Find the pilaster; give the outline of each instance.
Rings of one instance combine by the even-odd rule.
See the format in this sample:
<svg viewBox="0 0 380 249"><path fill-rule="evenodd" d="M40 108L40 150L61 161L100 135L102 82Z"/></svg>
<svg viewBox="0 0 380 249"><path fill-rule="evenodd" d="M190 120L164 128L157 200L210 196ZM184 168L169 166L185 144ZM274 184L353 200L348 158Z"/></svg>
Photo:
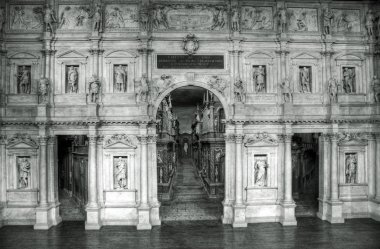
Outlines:
<svg viewBox="0 0 380 249"><path fill-rule="evenodd" d="M235 175L234 165L235 151L235 137L227 128L226 133L224 136L226 149L229 153L226 153L225 162L225 196L223 202L223 215L222 220L223 224L233 224L233 213L234 195L235 183L234 179Z"/></svg>
<svg viewBox="0 0 380 249"><path fill-rule="evenodd" d="M330 196L330 171L329 173L330 167L329 168L330 160L330 150L331 152L330 144L330 140L328 134L322 134L319 138L320 147L319 168L319 196L318 198L319 206L317 214L317 217L323 220L327 219L326 213L327 214L328 201Z"/></svg>
<svg viewBox="0 0 380 249"><path fill-rule="evenodd" d="M156 150L157 150L156 144L157 140L157 134L153 134L148 136L148 141L147 139L148 147L148 179L150 179L148 182L149 188L148 190L150 210L150 222L152 226L162 225L161 224L161 222L159 214L159 210L160 204L158 200L157 179L157 154Z"/></svg>

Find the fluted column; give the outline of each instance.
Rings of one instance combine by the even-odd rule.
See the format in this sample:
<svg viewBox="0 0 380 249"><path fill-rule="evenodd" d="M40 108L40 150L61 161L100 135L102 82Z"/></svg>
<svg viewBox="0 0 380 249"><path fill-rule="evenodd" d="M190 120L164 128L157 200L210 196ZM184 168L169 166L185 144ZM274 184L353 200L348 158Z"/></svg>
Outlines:
<svg viewBox="0 0 380 249"><path fill-rule="evenodd" d="M320 148L321 148L319 160L319 176L322 181L319 181L319 199L318 197L319 205L319 209L316 216L323 220L326 220L327 208L327 202L329 199L330 192L329 188L330 182L329 176L330 176L329 168L330 162L330 149L329 144L330 146L330 140L328 135L326 134L322 134L319 138L319 143L321 144Z"/></svg>
<svg viewBox="0 0 380 249"><path fill-rule="evenodd" d="M87 138L89 138L89 153L88 158L89 156L88 165L88 202L87 207L90 208L96 208L98 207L97 198L97 171L96 154L96 150L97 136L93 135L91 135Z"/></svg>
<svg viewBox="0 0 380 249"><path fill-rule="evenodd" d="M47 168L47 141L48 137L44 136L40 136L39 139L40 150L39 157L39 196L40 198L39 203L39 207L47 207L48 205L48 201L47 196L48 198L47 179L47 173L48 175Z"/></svg>
<svg viewBox="0 0 380 249"><path fill-rule="evenodd" d="M330 191L331 189L330 197L331 201L338 201L338 163L337 165L338 159L338 148L337 144L338 138L337 134L333 134L330 136L331 142L331 153L330 174Z"/></svg>
<svg viewBox="0 0 380 249"><path fill-rule="evenodd" d="M283 201L284 199L284 182L285 184L284 175L284 160L285 162L284 155L284 143L285 139L284 135L280 134L276 137L278 137L278 156L277 160L278 168L278 193L277 197L278 201Z"/></svg>
<svg viewBox="0 0 380 249"><path fill-rule="evenodd" d="M291 150L292 134L287 134L284 136L285 140L285 149L284 153L285 161L284 165L285 165L284 169L285 182L284 199L284 203L293 203L292 192L292 165Z"/></svg>
<svg viewBox="0 0 380 249"><path fill-rule="evenodd" d="M97 184L98 194L97 192L98 199L98 203L103 203L103 171L103 141L104 137L102 136L98 136L97 141L97 154L96 152L97 158Z"/></svg>
<svg viewBox="0 0 380 249"><path fill-rule="evenodd" d="M156 145L157 139L157 135L153 134L155 135L149 135L148 138L148 151L149 149L148 156L149 160L148 161L148 176L149 182L148 180L149 189L148 194L149 198L149 202L151 210L150 217L150 221L152 225L161 225L161 222L159 214L159 210L160 204L158 200L158 193L157 186L158 188L157 173L157 149Z"/></svg>
<svg viewBox="0 0 380 249"><path fill-rule="evenodd" d="M50 136L48 140L48 145L47 150L48 154L47 158L48 164L48 202L50 203L54 203L56 198L55 197L55 190L54 186L55 180L55 163L54 165L55 160L54 155L55 137L54 136Z"/></svg>
<svg viewBox="0 0 380 249"><path fill-rule="evenodd" d="M380 134L376 134L376 195L375 199L380 202Z"/></svg>
<svg viewBox="0 0 380 249"><path fill-rule="evenodd" d="M4 135L0 135L0 207L1 205L1 204L6 202L6 136ZM1 221L0 223L1 225Z"/></svg>
<svg viewBox="0 0 380 249"><path fill-rule="evenodd" d="M239 206L243 204L243 190L242 163L242 145L243 137L245 137L241 134L236 134L235 137L236 148L235 157L236 155L235 164L235 206Z"/></svg>
<svg viewBox="0 0 380 249"><path fill-rule="evenodd" d="M368 195L369 199L371 199L375 198L376 192L376 138L374 134L367 134L368 144Z"/></svg>

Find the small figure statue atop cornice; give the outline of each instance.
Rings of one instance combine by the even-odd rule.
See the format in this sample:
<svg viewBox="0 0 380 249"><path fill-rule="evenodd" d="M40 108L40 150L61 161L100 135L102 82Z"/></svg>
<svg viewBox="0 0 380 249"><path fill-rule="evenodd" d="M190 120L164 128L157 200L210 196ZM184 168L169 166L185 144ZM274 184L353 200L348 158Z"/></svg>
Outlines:
<svg viewBox="0 0 380 249"><path fill-rule="evenodd" d="M144 31L149 32L150 30L149 12L149 10L147 6L146 5L142 5L140 10L139 13L139 19L141 30Z"/></svg>
<svg viewBox="0 0 380 249"><path fill-rule="evenodd" d="M234 97L236 102L240 102L244 103L246 98L246 94L243 82L239 77L234 83Z"/></svg>
<svg viewBox="0 0 380 249"><path fill-rule="evenodd" d="M97 32L101 32L102 30L102 9L100 4L96 4L94 8L93 13L91 16L92 20L92 30Z"/></svg>
<svg viewBox="0 0 380 249"><path fill-rule="evenodd" d="M367 30L367 34L369 38L372 38L374 34L373 30L375 19L375 17L373 13L372 14L372 10L368 10L367 14L366 15L366 21L365 26Z"/></svg>
<svg viewBox="0 0 380 249"><path fill-rule="evenodd" d="M44 104L48 103L48 99L49 83L49 79L44 77L39 80L38 92L39 96L39 102L40 104Z"/></svg>
<svg viewBox="0 0 380 249"><path fill-rule="evenodd" d="M240 30L240 14L238 6L236 6L231 9L231 30L234 32L239 32Z"/></svg>
<svg viewBox="0 0 380 249"><path fill-rule="evenodd" d="M338 82L335 78L331 77L328 82L328 88L330 100L331 103L337 103L338 99L337 97L338 91Z"/></svg>
<svg viewBox="0 0 380 249"><path fill-rule="evenodd" d="M195 54L199 47L199 42L195 35L193 34L188 34L183 40L183 49L186 54L191 55Z"/></svg>
<svg viewBox="0 0 380 249"><path fill-rule="evenodd" d="M334 17L333 14L329 8L325 8L323 12L323 23L324 29L323 31L325 35L331 35L331 31L332 21Z"/></svg>
<svg viewBox="0 0 380 249"><path fill-rule="evenodd" d="M146 74L143 74L140 80L141 81L135 81L140 83L140 87L139 85L138 90L136 96L138 100L138 101L143 102L147 102L148 100L149 94L150 90L149 92L148 80Z"/></svg>
<svg viewBox="0 0 380 249"><path fill-rule="evenodd" d="M100 83L99 78L95 75L94 75L90 78L89 83L89 88L90 102L95 103L98 101L100 88Z"/></svg>
<svg viewBox="0 0 380 249"><path fill-rule="evenodd" d="M282 92L283 99L284 103L289 103L293 102L293 93L290 87L290 81L288 77L284 79L280 85Z"/></svg>
<svg viewBox="0 0 380 249"><path fill-rule="evenodd" d="M48 32L54 33L53 24L55 22L57 22L56 17L55 19L54 10L49 6L51 5L47 4L45 6L44 13L44 17L45 31Z"/></svg>
<svg viewBox="0 0 380 249"><path fill-rule="evenodd" d="M372 86L374 93L374 99L376 103L380 103L380 82L376 75L374 75L372 81Z"/></svg>
<svg viewBox="0 0 380 249"><path fill-rule="evenodd" d="M276 15L277 15L278 20L278 24L280 33L284 33L286 32L287 24L287 11L285 7L283 7L279 9Z"/></svg>

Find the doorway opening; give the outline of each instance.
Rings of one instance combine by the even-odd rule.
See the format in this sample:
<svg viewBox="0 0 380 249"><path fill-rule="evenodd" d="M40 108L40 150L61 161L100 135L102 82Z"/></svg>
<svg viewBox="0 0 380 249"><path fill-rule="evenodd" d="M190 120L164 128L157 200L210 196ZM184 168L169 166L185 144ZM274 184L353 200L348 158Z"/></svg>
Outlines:
<svg viewBox="0 0 380 249"><path fill-rule="evenodd" d="M295 213L296 217L315 217L318 211L319 183L319 134L315 133L297 133L293 136L292 143L292 180L293 198L296 203Z"/></svg>
<svg viewBox="0 0 380 249"><path fill-rule="evenodd" d="M88 187L87 175L88 161L88 138L84 135L77 135L73 136L58 136L58 179L59 201L61 203L60 210L60 215L63 221L77 220L84 221L85 219L85 207L87 203Z"/></svg>
<svg viewBox="0 0 380 249"><path fill-rule="evenodd" d="M185 86L176 89L166 96L159 105L156 118L157 122L157 156L158 196L161 203L160 214L162 221L177 220L219 220L223 213L221 202L224 196L224 171L225 143L224 139L225 119L225 113L221 102L213 93L203 88L195 86Z"/></svg>

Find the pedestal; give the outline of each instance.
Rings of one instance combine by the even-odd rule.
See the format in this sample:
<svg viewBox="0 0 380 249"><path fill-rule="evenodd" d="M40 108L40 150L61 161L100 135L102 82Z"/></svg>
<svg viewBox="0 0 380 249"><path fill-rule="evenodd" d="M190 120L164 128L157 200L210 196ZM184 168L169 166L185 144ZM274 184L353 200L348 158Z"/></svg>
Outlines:
<svg viewBox="0 0 380 249"><path fill-rule="evenodd" d="M245 111L244 104L242 103L235 103L234 106L234 112L235 118L243 117L245 114L246 116Z"/></svg>
<svg viewBox="0 0 380 249"><path fill-rule="evenodd" d="M327 220L327 209L328 207L327 202L326 200L318 199L319 206L318 207L318 212L316 214L319 219L323 220Z"/></svg>
<svg viewBox="0 0 380 249"><path fill-rule="evenodd" d="M86 210L86 216L85 229L88 230L98 230L101 228L100 215L100 210L98 207L94 208L90 207L87 207Z"/></svg>
<svg viewBox="0 0 380 249"><path fill-rule="evenodd" d="M4 207L0 202L0 229L3 225L4 221L3 222L4 217L3 213L4 211Z"/></svg>
<svg viewBox="0 0 380 249"><path fill-rule="evenodd" d="M297 222L295 216L295 207L296 207L295 203L291 202L289 203L281 203L280 205L282 210L281 211L280 223L284 226L296 226L297 224Z"/></svg>
<svg viewBox="0 0 380 249"><path fill-rule="evenodd" d="M37 230L47 230L53 226L53 220L52 218L55 211L55 209L51 207L53 206L50 206L46 207L37 207L36 210L36 222L34 226L34 229Z"/></svg>
<svg viewBox="0 0 380 249"><path fill-rule="evenodd" d="M246 206L244 205L235 205L233 208L233 222L232 224L233 228L246 227L247 227L246 216Z"/></svg>
<svg viewBox="0 0 380 249"><path fill-rule="evenodd" d="M39 104L37 107L37 116L40 117L44 117L48 116L48 112L47 111L48 109L47 104Z"/></svg>
<svg viewBox="0 0 380 249"><path fill-rule="evenodd" d="M293 119L294 117L293 104L289 102L285 102L283 105L283 113L284 119Z"/></svg>
<svg viewBox="0 0 380 249"><path fill-rule="evenodd" d="M51 217L53 226L55 226L61 223L62 221L62 219L59 213L60 205L60 203L54 203L53 205L52 203L51 210Z"/></svg>
<svg viewBox="0 0 380 249"><path fill-rule="evenodd" d="M223 208L222 223L225 224L232 224L233 222L233 217L234 213L233 210L233 206L231 202L228 202L224 201L223 204Z"/></svg>
<svg viewBox="0 0 380 249"><path fill-rule="evenodd" d="M327 211L326 220L331 223L344 223L343 212L343 203L340 201L328 201L327 204Z"/></svg>
<svg viewBox="0 0 380 249"><path fill-rule="evenodd" d="M153 205L152 205L150 209L150 224L153 226L160 226L161 224L161 220L159 214L159 209L160 205L161 204L157 203Z"/></svg>
<svg viewBox="0 0 380 249"><path fill-rule="evenodd" d="M376 200L374 199L369 202L369 209L370 217L375 220L378 221L380 221L380 200Z"/></svg>
<svg viewBox="0 0 380 249"><path fill-rule="evenodd" d="M98 107L97 109L98 105L95 103L90 103L88 104L87 115L89 117L97 117L97 113L98 115L97 111Z"/></svg>
<svg viewBox="0 0 380 249"><path fill-rule="evenodd" d="M331 106L331 117L335 117L339 116L340 113L339 108L339 104L335 103L332 103Z"/></svg>
<svg viewBox="0 0 380 249"><path fill-rule="evenodd" d="M150 222L150 208L148 207L142 207L138 208L138 219L137 230L151 230L152 228L152 226Z"/></svg>

